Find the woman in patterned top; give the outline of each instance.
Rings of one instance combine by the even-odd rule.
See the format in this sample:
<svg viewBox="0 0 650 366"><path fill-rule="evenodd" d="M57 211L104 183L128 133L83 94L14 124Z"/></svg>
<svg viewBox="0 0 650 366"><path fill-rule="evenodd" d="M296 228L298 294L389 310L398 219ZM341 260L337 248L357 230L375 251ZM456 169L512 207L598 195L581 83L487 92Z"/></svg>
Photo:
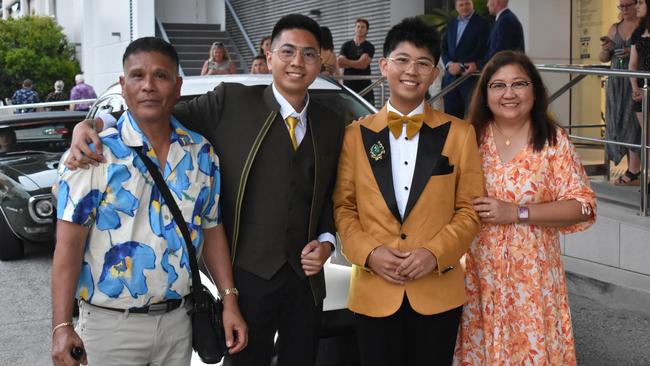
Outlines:
<svg viewBox="0 0 650 366"><path fill-rule="evenodd" d="M57 80L54 84L54 91L50 92L46 97L45 102L49 102L66 101L69 99L68 95L64 91L64 82L61 80ZM48 110L54 111L59 110L67 110L70 105L65 105L48 107Z"/></svg>
<svg viewBox="0 0 650 366"><path fill-rule="evenodd" d="M639 26L632 35L632 45L629 66L629 71L650 71L650 12L648 12L648 8L646 0L639 0L637 3L637 16L640 20ZM644 79L630 78L633 93L634 107L639 122L642 126L642 90ZM648 134L648 140L645 142L650 146L650 134ZM648 187L650 191L650 184Z"/></svg>
<svg viewBox="0 0 650 366"><path fill-rule="evenodd" d="M231 61L225 45L221 42L214 42L211 47L209 59L205 61L200 75L230 74L234 74L237 73L235 64Z"/></svg>
<svg viewBox="0 0 650 366"><path fill-rule="evenodd" d="M586 229L595 221L595 197L576 152L567 135L548 114L548 97L540 75L528 57L519 52L505 51L495 55L485 67L478 82L468 119L476 129L486 186L486 196L475 199L473 203L482 221L481 231L466 256L466 290L468 301L464 308L455 355L455 365L576 365L576 360L564 271L562 266L559 233L570 233Z"/></svg>

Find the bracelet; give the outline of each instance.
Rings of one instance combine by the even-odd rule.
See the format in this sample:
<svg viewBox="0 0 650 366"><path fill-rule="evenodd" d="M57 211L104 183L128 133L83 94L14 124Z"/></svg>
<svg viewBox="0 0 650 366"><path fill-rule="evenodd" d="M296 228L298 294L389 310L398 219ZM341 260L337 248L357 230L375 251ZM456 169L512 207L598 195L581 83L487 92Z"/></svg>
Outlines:
<svg viewBox="0 0 650 366"><path fill-rule="evenodd" d="M51 334L51 336L53 336L55 332L59 329L63 327L69 326L73 326L73 322L69 321L71 322L64 322L57 325L53 327Z"/></svg>
<svg viewBox="0 0 650 366"><path fill-rule="evenodd" d="M234 287L230 288L226 288L219 292L219 296L222 300L225 296L232 294L236 296L239 296L239 291Z"/></svg>

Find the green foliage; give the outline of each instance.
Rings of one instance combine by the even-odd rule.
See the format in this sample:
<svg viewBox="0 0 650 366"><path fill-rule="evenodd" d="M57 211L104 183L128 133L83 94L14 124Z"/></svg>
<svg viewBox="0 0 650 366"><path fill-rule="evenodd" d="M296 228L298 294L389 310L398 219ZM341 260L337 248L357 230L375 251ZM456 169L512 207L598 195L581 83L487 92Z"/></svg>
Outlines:
<svg viewBox="0 0 650 366"><path fill-rule="evenodd" d="M16 90L21 87L22 81L27 78L31 79L34 83L34 87L43 101L48 93L53 90L53 85L56 80L63 80L68 91L74 84L74 75L80 72L80 67L75 57L74 45L68 42L61 27L48 17L23 17L18 19L0 20L0 98L11 97Z"/></svg>

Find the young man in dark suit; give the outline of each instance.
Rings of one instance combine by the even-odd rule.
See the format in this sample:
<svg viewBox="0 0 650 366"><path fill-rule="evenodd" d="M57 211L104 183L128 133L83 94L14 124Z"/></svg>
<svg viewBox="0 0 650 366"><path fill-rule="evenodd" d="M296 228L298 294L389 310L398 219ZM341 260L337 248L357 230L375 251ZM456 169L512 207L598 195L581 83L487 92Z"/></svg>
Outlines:
<svg viewBox="0 0 650 366"><path fill-rule="evenodd" d="M482 68L497 52L505 50L511 50L525 52L525 44L522 24L517 17L508 7L509 0L488 0L488 9L491 15L496 16L496 21L491 30L488 42L488 51L481 61L479 67Z"/></svg>
<svg viewBox="0 0 650 366"><path fill-rule="evenodd" d="M487 50L487 42L490 28L487 20L481 16L475 13L472 0L456 0L455 5L458 16L451 19L443 36L441 47L441 57L446 71L442 83L443 88L451 84L461 76L473 73L477 70L477 63L485 54ZM472 92L477 79L476 77L471 77L444 96L445 113L453 115L459 118L463 118L470 102Z"/></svg>
<svg viewBox="0 0 650 366"><path fill-rule="evenodd" d="M222 83L211 92L175 106L173 113L180 122L188 122L187 127L204 135L213 145L221 163L221 191L224 227L230 241L234 280L239 292L239 307L249 327L249 346L238 354L226 357L224 365L269 366L274 348L274 337L277 331L278 365L312 366L317 351L325 286L322 266L331 253L335 239L331 197L344 127L342 118L310 98L307 89L320 72L320 27L310 17L291 13L277 22L272 33L272 47L265 57L273 75L273 84L269 86L244 86L240 84ZM87 125L75 138L75 149L82 149L86 155L98 157L80 142L91 137ZM73 150L79 160L82 155Z"/></svg>

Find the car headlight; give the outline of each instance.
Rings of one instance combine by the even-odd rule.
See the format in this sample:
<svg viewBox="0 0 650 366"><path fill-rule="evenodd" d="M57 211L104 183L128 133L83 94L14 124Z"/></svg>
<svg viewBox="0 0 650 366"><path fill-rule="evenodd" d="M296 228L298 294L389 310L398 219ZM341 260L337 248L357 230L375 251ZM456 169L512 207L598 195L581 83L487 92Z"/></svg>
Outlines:
<svg viewBox="0 0 650 366"><path fill-rule="evenodd" d="M46 218L50 217L53 213L54 209L53 204L50 200L44 199L45 200L40 200L35 203L34 208L36 215L42 218Z"/></svg>

